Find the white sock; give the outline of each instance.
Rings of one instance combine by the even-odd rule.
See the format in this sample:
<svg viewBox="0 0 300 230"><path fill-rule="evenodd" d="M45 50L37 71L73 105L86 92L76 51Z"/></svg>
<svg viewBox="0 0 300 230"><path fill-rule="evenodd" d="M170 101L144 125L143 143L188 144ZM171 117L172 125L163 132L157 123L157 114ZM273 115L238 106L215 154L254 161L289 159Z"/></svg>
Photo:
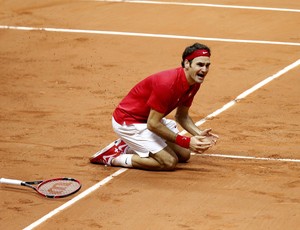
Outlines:
<svg viewBox="0 0 300 230"><path fill-rule="evenodd" d="M130 168L132 167L132 160L133 154L122 154L120 155L114 159L113 158L112 165L116 166L120 166Z"/></svg>

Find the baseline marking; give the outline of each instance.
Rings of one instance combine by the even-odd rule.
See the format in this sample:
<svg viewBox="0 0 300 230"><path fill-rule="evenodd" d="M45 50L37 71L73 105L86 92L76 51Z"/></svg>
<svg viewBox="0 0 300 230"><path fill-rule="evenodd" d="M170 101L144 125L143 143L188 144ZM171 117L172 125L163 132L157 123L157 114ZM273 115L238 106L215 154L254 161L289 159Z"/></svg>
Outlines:
<svg viewBox="0 0 300 230"><path fill-rule="evenodd" d="M144 1L138 0L88 0L86 1L106 2L128 3L150 4L166 5L170 5L189 6L208 7L225 8L241 9L252 10L256 10L275 11L291 12L295 12L299 13L300 9L279 8L260 7L250 6L245 6L229 5L213 4L201 3L197 3L177 2L171 2L165 1L167 2L157 1L150 1L142 0Z"/></svg>
<svg viewBox="0 0 300 230"><path fill-rule="evenodd" d="M216 38L212 38L193 36L174 35L158 34L143 33L125 32L112 31L90 30L74 29L52 28L44 28L32 27L16 26L0 25L0 29L11 29L15 30L36 31L58 32L67 33L81 33L92 34L111 35L124 36L147 37L163 38L174 39L195 40L214 41L221 42L244 43L266 44L271 45L281 45L296 46L300 46L300 43L288 42L265 41L259 40L248 40L234 39Z"/></svg>
<svg viewBox="0 0 300 230"><path fill-rule="evenodd" d="M287 162L291 162L300 163L300 159L296 159L282 158L272 158L262 157L244 156L231 155L215 154L192 154L195 155L201 156L216 157L223 158L240 159L254 160L269 161L276 161Z"/></svg>

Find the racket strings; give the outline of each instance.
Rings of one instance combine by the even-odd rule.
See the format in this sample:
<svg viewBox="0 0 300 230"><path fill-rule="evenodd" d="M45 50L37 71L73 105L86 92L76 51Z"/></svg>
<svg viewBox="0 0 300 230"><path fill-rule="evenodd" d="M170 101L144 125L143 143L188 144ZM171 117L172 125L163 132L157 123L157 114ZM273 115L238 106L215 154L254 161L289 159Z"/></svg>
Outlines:
<svg viewBox="0 0 300 230"><path fill-rule="evenodd" d="M43 183L37 188L39 192L47 196L62 196L66 195L71 194L80 189L81 185L76 181L70 180L55 180L51 181L47 181L44 183Z"/></svg>

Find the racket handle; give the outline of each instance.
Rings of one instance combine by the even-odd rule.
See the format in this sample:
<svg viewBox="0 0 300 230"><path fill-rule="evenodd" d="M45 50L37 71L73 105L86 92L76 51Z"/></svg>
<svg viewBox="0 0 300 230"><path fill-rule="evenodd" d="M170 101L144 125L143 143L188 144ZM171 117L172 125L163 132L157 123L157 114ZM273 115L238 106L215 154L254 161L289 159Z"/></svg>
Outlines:
<svg viewBox="0 0 300 230"><path fill-rule="evenodd" d="M18 185L22 185L22 181L20 180L11 179L1 178L0 181L0 183L9 184Z"/></svg>

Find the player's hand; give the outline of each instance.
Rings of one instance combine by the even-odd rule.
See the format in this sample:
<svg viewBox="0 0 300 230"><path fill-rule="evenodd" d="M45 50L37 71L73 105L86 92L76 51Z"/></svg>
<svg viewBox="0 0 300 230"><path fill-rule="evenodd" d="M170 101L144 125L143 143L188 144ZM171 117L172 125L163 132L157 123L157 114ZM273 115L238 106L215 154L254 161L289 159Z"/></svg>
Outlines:
<svg viewBox="0 0 300 230"><path fill-rule="evenodd" d="M201 134L199 135L207 137L203 140L208 141L210 141L212 145L215 145L216 144L218 139L219 139L219 136L215 134L211 133L211 130L213 129L210 128L208 129L203 130Z"/></svg>
<svg viewBox="0 0 300 230"><path fill-rule="evenodd" d="M190 142L190 150L193 152L198 153L202 153L209 149L213 144L212 143L210 140L208 140L206 136L192 136Z"/></svg>

